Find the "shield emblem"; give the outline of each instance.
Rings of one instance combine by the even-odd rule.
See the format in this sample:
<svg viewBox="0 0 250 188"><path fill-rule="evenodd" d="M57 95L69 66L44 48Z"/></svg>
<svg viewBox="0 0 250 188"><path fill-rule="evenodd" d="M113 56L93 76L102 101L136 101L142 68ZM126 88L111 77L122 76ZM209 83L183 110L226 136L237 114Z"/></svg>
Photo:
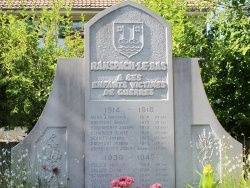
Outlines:
<svg viewBox="0 0 250 188"><path fill-rule="evenodd" d="M143 30L143 23L141 22L139 22L134 23L114 23L114 29L113 42L114 46L118 52L125 56L129 58L133 56L141 51L144 45Z"/></svg>

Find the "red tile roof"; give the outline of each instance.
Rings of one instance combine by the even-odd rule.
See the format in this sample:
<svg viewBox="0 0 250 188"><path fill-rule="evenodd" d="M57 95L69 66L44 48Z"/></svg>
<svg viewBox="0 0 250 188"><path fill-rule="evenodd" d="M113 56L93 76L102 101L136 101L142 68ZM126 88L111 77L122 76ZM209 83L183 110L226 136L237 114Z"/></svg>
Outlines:
<svg viewBox="0 0 250 188"><path fill-rule="evenodd" d="M62 0L65 2L64 5L65 6L71 5L74 11L75 10L79 10L83 9L88 10L98 9L101 10L112 6L113 5L117 4L117 3L125 0ZM34 8L36 9L40 9L44 7L49 7L51 3L56 2L61 0L0 0L0 9L20 9L24 7L28 9ZM212 6L213 5L212 0L188 0L187 4L190 10L192 11L198 9L205 9ZM11 2L11 4L7 3Z"/></svg>
<svg viewBox="0 0 250 188"><path fill-rule="evenodd" d="M0 9L19 9L22 7L29 8L33 8L40 9L43 7L47 7L56 0L0 0ZM70 5L71 1L73 6L73 9L104 9L109 7L122 1L120 0L65 0L64 6L65 5ZM10 2L11 2L11 4L7 4Z"/></svg>

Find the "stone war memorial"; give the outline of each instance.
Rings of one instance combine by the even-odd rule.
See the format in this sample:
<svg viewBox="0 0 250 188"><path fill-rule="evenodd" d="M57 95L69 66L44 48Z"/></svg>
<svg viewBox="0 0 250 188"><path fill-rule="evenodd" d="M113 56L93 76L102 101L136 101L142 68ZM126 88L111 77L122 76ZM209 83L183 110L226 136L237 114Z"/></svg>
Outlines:
<svg viewBox="0 0 250 188"><path fill-rule="evenodd" d="M199 176L195 171L201 171L206 164L211 164L219 178L224 172L229 170L225 164L230 160L234 163L241 163L242 146L225 131L218 121L209 103L203 87L199 70L198 60L193 58L179 59L172 58L171 35L171 26L163 19L145 7L130 1L125 1L101 12L85 25L85 58L59 59L51 93L43 112L34 128L22 142L12 149L12 169L15 173L15 181L25 182L25 187L105 188L110 187L110 182L121 176L128 176L134 179L134 187L148 188L155 183L160 183L163 188L185 188L185 182L195 186L199 181ZM237 167L232 171L236 175L240 175L241 169Z"/></svg>

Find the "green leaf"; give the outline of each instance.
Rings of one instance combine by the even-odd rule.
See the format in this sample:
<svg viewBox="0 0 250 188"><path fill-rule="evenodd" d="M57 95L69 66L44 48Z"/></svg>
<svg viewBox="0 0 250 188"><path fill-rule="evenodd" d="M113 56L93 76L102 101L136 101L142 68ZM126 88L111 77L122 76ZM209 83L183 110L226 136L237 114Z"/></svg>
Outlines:
<svg viewBox="0 0 250 188"><path fill-rule="evenodd" d="M185 184L185 187L188 188L195 188L189 184Z"/></svg>

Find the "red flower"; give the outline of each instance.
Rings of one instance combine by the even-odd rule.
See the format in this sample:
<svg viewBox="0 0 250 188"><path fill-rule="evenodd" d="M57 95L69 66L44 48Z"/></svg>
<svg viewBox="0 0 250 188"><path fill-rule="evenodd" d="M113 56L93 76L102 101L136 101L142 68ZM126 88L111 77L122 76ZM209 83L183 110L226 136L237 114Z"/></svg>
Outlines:
<svg viewBox="0 0 250 188"><path fill-rule="evenodd" d="M126 176L122 176L120 177L116 180L114 180L110 183L111 187L116 188L125 188L129 187L133 182L134 184L134 180L130 177Z"/></svg>
<svg viewBox="0 0 250 188"><path fill-rule="evenodd" d="M127 177L125 181L126 185L129 186L133 183L134 183L134 180L132 178L128 177Z"/></svg>
<svg viewBox="0 0 250 188"><path fill-rule="evenodd" d="M118 180L114 180L109 184L113 187L118 186L119 182Z"/></svg>
<svg viewBox="0 0 250 188"><path fill-rule="evenodd" d="M157 183L152 185L151 184L150 188L161 188L161 184Z"/></svg>
<svg viewBox="0 0 250 188"><path fill-rule="evenodd" d="M119 182L118 187L127 187L127 185L124 181L120 181L122 182Z"/></svg>
<svg viewBox="0 0 250 188"><path fill-rule="evenodd" d="M55 174L59 173L59 169L57 167L53 167L52 170L53 173Z"/></svg>

